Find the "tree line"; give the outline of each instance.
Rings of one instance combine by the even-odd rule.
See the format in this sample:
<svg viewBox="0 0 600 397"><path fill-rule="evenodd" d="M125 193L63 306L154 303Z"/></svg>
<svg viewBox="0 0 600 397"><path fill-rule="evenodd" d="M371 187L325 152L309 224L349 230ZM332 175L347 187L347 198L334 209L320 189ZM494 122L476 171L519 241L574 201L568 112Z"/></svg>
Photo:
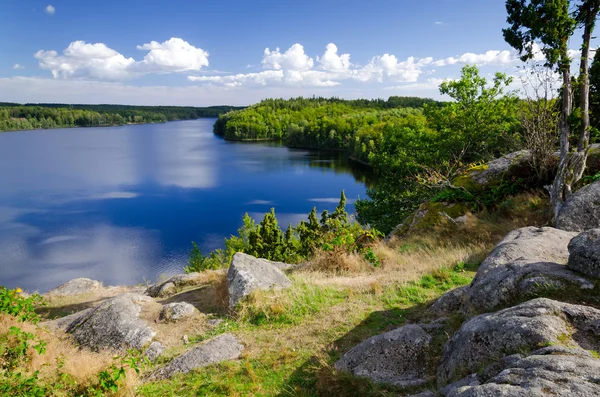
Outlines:
<svg viewBox="0 0 600 397"><path fill-rule="evenodd" d="M222 106L200 107L154 106L99 105L38 104L0 103L0 131L24 130L46 128L103 126L172 121L179 120L195 119L205 117L217 117L221 114L229 111L242 109L242 107Z"/></svg>

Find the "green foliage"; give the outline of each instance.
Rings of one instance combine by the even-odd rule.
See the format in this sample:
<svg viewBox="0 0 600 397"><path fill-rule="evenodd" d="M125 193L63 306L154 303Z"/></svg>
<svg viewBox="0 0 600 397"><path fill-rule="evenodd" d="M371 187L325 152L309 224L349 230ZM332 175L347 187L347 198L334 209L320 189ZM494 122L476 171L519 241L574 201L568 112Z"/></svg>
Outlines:
<svg viewBox="0 0 600 397"><path fill-rule="evenodd" d="M36 294L26 297L22 294L21 288L12 289L8 289L4 286L0 286L0 313L4 313L18 318L22 321L30 321L36 323L39 321L39 316L35 313L35 308L43 303L43 299L40 295Z"/></svg>
<svg viewBox="0 0 600 397"><path fill-rule="evenodd" d="M207 270L212 270L220 268L221 264L219 260L218 253L214 252L214 251L209 254L209 256L204 256L196 243L192 241L192 248L190 252L189 261L189 265L184 268L186 273L199 272Z"/></svg>
<svg viewBox="0 0 600 397"><path fill-rule="evenodd" d="M354 252L363 253L374 266L379 266L379 260L372 251L367 252L368 246L383 235L375 229L363 228L357 223L349 221L345 206L347 201L344 190L340 195L340 200L335 210L331 214L326 210L322 212L320 222L317 218L317 210L314 206L306 221L300 222L297 227L289 225L285 232L279 227L274 208L267 212L260 223L256 224L248 214L244 215L243 225L238 231L238 235L225 239L225 249L219 249L212 252L207 256L203 256L196 244L192 243L189 266L185 268L185 272L200 271L228 266L235 252L243 252L256 257L289 263L298 263L311 257L317 249L349 253Z"/></svg>
<svg viewBox="0 0 600 397"><path fill-rule="evenodd" d="M35 104L29 104L23 105L11 103L0 103L0 131L22 130L44 128L120 125L132 123L139 123L162 122L176 120L196 119L202 117L217 117L222 114L242 107L220 106L206 107L148 106L102 105Z"/></svg>
<svg viewBox="0 0 600 397"><path fill-rule="evenodd" d="M437 131L436 145L441 156L438 160L451 160L455 159L465 162L471 162L492 159L515 149L519 138L519 129L520 125L517 110L518 100L515 94L511 92L505 93L506 88L512 83L512 79L501 73L496 74L490 86L485 78L481 77L476 66L465 65L461 72L461 79L443 82L440 86L440 93L451 97L456 102L450 102L441 107L425 106L425 113L430 126Z"/></svg>

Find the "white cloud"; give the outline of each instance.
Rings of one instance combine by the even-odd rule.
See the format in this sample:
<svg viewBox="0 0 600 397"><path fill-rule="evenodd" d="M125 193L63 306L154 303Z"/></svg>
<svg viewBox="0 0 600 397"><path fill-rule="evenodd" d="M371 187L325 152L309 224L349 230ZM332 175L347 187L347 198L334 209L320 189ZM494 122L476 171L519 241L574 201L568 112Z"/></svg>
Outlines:
<svg viewBox="0 0 600 397"><path fill-rule="evenodd" d="M434 59L430 57L419 59L410 57L403 61L398 60L394 55L386 54L379 56L373 57L367 65L361 67L350 64L350 54L338 54L338 47L333 43L328 44L323 55L317 58L317 68L313 59L305 53L304 48L301 44L295 43L284 53L278 48L272 52L269 48L265 49L261 63L266 70L256 73L248 73L223 76L188 76L189 81L210 83L229 87L281 85L316 87L332 87L338 85L344 80L352 80L362 82L376 81L409 82L415 82L422 72L423 67L432 63Z"/></svg>
<svg viewBox="0 0 600 397"><path fill-rule="evenodd" d="M200 48L196 48L180 38L172 38L162 43L153 41L137 47L138 49L149 51L142 61L137 61L130 57L126 57L102 43L93 44L82 41L74 41L64 50L62 56L53 50L48 51L40 50L35 55L42 69L50 70L54 78L92 78L102 80L118 80L136 77L148 73L169 73L187 71L196 71L208 65L208 53Z"/></svg>
<svg viewBox="0 0 600 397"><path fill-rule="evenodd" d="M312 58L305 54L304 48L301 44L295 43L285 53L281 53L279 47L274 51L270 51L269 48L265 48L263 59L261 63L265 69L271 69L280 70L282 69L296 71L303 71L312 69L314 62Z"/></svg>
<svg viewBox="0 0 600 397"><path fill-rule="evenodd" d="M454 57L449 57L444 59L440 59L432 62L432 66L440 66L453 65L458 63L461 64L472 64L480 66L491 64L494 65L509 65L518 62L518 57L510 51L506 50L501 51L497 50L489 50L482 54L467 53Z"/></svg>
<svg viewBox="0 0 600 397"><path fill-rule="evenodd" d="M45 8L45 12L50 15L54 15L55 11L55 7L51 6L53 5L49 5Z"/></svg>
<svg viewBox="0 0 600 397"><path fill-rule="evenodd" d="M151 51L145 56L143 61L137 63L136 66L145 71L162 73L198 70L205 66L208 66L208 53L200 48L196 48L180 38L172 38L162 43L154 41L137 47L138 50L146 50Z"/></svg>
<svg viewBox="0 0 600 397"><path fill-rule="evenodd" d="M321 69L326 70L334 71L347 70L350 68L350 54L337 55L338 47L333 43L329 43L326 47L326 51L322 57L317 57L319 64Z"/></svg>
<svg viewBox="0 0 600 397"><path fill-rule="evenodd" d="M22 70L26 68L24 66L19 64L20 63L16 63L13 65L13 69L16 70Z"/></svg>
<svg viewBox="0 0 600 397"><path fill-rule="evenodd" d="M437 25L441 25L444 23L440 21L435 21L434 24Z"/></svg>

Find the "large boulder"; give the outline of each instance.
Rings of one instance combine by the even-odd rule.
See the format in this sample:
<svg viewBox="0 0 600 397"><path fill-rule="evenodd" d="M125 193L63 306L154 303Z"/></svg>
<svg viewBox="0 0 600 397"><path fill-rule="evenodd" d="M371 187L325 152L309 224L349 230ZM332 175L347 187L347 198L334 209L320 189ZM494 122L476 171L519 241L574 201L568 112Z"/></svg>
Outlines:
<svg viewBox="0 0 600 397"><path fill-rule="evenodd" d="M420 325L411 324L380 335L375 336L359 344L345 354L334 364L337 370L348 372L354 375L368 378L375 382L390 384L400 387L414 387L423 385L428 381L432 374L428 373L430 366L432 336Z"/></svg>
<svg viewBox="0 0 600 397"><path fill-rule="evenodd" d="M600 228L600 180L578 190L567 199L560 211L556 220L556 227L564 230L581 232L587 230L595 228Z"/></svg>
<svg viewBox="0 0 600 397"><path fill-rule="evenodd" d="M241 354L244 348L234 335L227 333L218 336L212 339L201 346L188 351L182 355L176 358L162 368L160 368L149 375L149 380L158 380L170 378L176 374L181 373L187 373L194 369L229 360L237 359Z"/></svg>
<svg viewBox="0 0 600 397"><path fill-rule="evenodd" d="M177 293L182 288L191 285L196 285L205 281L206 279L201 273L195 272L175 275L165 281L149 286L146 290L145 294L154 297L166 297Z"/></svg>
<svg viewBox="0 0 600 397"><path fill-rule="evenodd" d="M189 303L185 302L174 302L164 305L159 314L159 321L176 321L193 316L197 311L195 307Z"/></svg>
<svg viewBox="0 0 600 397"><path fill-rule="evenodd" d="M493 310L512 303L528 296L535 296L541 288L562 289L573 286L584 289L590 289L594 287L593 283L568 269L565 265L569 257L568 246L570 240L577 234L548 227L538 228L533 226L512 231L498 244L481 265L473 281L467 290L467 295L465 311L482 312Z"/></svg>
<svg viewBox="0 0 600 397"><path fill-rule="evenodd" d="M447 292L441 296L429 307L429 311L437 317L446 316L459 311L462 309L468 296L468 286L464 286L462 287L456 288Z"/></svg>
<svg viewBox="0 0 600 397"><path fill-rule="evenodd" d="M458 382L447 387L442 390L442 395L446 397L543 397L551 396L562 397L587 397L600 395L600 361L584 350L580 349L546 347L535 351L528 356L516 355L503 366L500 371L485 382L477 381L478 375L474 374L468 377L472 382Z"/></svg>
<svg viewBox="0 0 600 397"><path fill-rule="evenodd" d="M108 349L118 351L129 348L141 349L151 342L156 333L139 316L143 305L154 302L151 298L144 295L127 293L107 300L98 306L85 312L85 314L78 316L74 316L74 320L66 328L66 332L72 334L75 340L81 345L96 351L103 349Z"/></svg>
<svg viewBox="0 0 600 397"><path fill-rule="evenodd" d="M249 295L256 290L280 289L290 287L292 284L288 277L279 268L270 261L253 257L253 256L238 252L233 257L227 276L229 300L229 304L231 308L235 307L243 298Z"/></svg>
<svg viewBox="0 0 600 397"><path fill-rule="evenodd" d="M542 346L555 345L565 345L588 351L597 351L600 347L600 310L585 306L569 304L543 298L539 298L496 312L476 316L465 322L461 327L445 345L438 371L438 384L444 385L465 375L477 372L489 365L500 361L504 357L538 349Z"/></svg>
<svg viewBox="0 0 600 397"><path fill-rule="evenodd" d="M102 283L98 281L87 278L77 278L69 281L47 292L48 295L76 295L91 292L102 288Z"/></svg>
<svg viewBox="0 0 600 397"><path fill-rule="evenodd" d="M510 153L497 159L491 161L484 166L480 167L475 167L468 173L471 180L477 184L483 186L500 181L517 173L518 169L529 169L529 164L531 160L531 153L527 150L522 150L516 152Z"/></svg>
<svg viewBox="0 0 600 397"><path fill-rule="evenodd" d="M600 229L591 229L580 234L573 238L568 246L570 255L567 266L570 268L589 276L596 278L600 278ZM600 211L600 206L598 210Z"/></svg>

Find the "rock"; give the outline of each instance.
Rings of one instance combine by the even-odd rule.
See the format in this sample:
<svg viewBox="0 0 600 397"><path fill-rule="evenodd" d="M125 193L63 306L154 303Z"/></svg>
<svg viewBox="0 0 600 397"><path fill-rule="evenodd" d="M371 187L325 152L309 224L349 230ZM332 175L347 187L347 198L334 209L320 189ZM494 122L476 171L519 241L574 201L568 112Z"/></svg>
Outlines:
<svg viewBox="0 0 600 397"><path fill-rule="evenodd" d="M511 175L511 171L519 168L528 167L531 157L530 151L525 150L515 152L511 153L489 162L486 167L480 169L476 168L470 171L469 176L474 182L480 185L487 185L493 181L497 181Z"/></svg>
<svg viewBox="0 0 600 397"><path fill-rule="evenodd" d="M127 293L107 300L76 319L66 328L66 332L72 334L74 338L80 345L85 346L95 351L102 349L109 349L119 351L126 348L142 349L150 342L156 333L142 320L138 318L143 304L153 301L149 296Z"/></svg>
<svg viewBox="0 0 600 397"><path fill-rule="evenodd" d="M161 355L164 349L164 345L159 342L155 341L148 346L149 347L145 350L144 355L151 361L153 361Z"/></svg>
<svg viewBox="0 0 600 397"><path fill-rule="evenodd" d="M569 244L568 248L570 254L567 266L572 269L595 278L600 278L600 229L591 229L580 234L573 238ZM600 207L598 209L600 212Z"/></svg>
<svg viewBox="0 0 600 397"><path fill-rule="evenodd" d="M435 396L437 395L430 391L425 391L420 393L408 396L406 397L437 397Z"/></svg>
<svg viewBox="0 0 600 397"><path fill-rule="evenodd" d="M261 290L287 288L293 284L282 271L271 262L264 259L261 259L239 252L234 255L227 275L229 299L229 304L231 308L235 307L239 301L256 290Z"/></svg>
<svg viewBox="0 0 600 397"><path fill-rule="evenodd" d="M159 314L159 321L176 321L180 319L187 318L192 316L197 312L196 308L192 305L186 302L175 302L164 305Z"/></svg>
<svg viewBox="0 0 600 397"><path fill-rule="evenodd" d="M568 243L576 234L561 230L550 228L527 227L510 232L494 249L483 262L467 291L465 310L479 312L493 310L501 306L509 304L523 297L534 296L543 288L562 289L575 285L577 288L590 289L594 287L593 283L570 270L562 264L568 261Z"/></svg>
<svg viewBox="0 0 600 397"><path fill-rule="evenodd" d="M439 298L429 307L429 311L438 316L443 316L459 311L462 307L467 296L468 287L464 286L449 291L444 294Z"/></svg>
<svg viewBox="0 0 600 397"><path fill-rule="evenodd" d="M481 384L480 378L478 374L471 374L455 382L448 385L441 390L440 393L445 396L453 392L457 389L467 386L471 387L476 386Z"/></svg>
<svg viewBox="0 0 600 397"><path fill-rule="evenodd" d="M600 348L600 310L585 306L569 304L543 298L539 298L496 312L476 316L465 322L444 347L441 361L438 370L438 383L442 386L469 373L476 372L490 364L513 354L537 349L541 346L552 344L567 344L585 350L596 350Z"/></svg>
<svg viewBox="0 0 600 397"><path fill-rule="evenodd" d="M89 313L94 308L89 308L63 317L48 321L40 323L41 326L46 327L52 330L57 330L64 331L75 321L81 318Z"/></svg>
<svg viewBox="0 0 600 397"><path fill-rule="evenodd" d="M501 396L545 397L549 396L566 397L584 397L600 395L600 360L594 358L588 353L579 349L557 349L550 347L534 351L531 355L518 359L506 366L497 374L482 384L452 384L442 390L442 395L446 397L476 397Z"/></svg>
<svg viewBox="0 0 600 397"><path fill-rule="evenodd" d="M66 282L58 287L49 291L47 294L50 295L76 295L86 293L102 288L102 283L98 281L87 278L77 278Z"/></svg>
<svg viewBox="0 0 600 397"><path fill-rule="evenodd" d="M368 378L375 382L391 384L400 387L414 387L426 384L428 375L427 370L430 359L429 355L432 338L420 325L411 324L380 335L375 336L361 343L345 354L334 364L337 370L349 372L354 375Z"/></svg>
<svg viewBox="0 0 600 397"><path fill-rule="evenodd" d="M176 358L163 367L150 374L149 380L158 380L170 378L177 373L187 373L194 369L229 360L237 359L243 351L243 347L234 335L227 333L216 337L201 346L191 350Z"/></svg>
<svg viewBox="0 0 600 397"><path fill-rule="evenodd" d="M187 274L181 274L173 276L164 282L155 284L148 287L145 293L152 297L164 297L175 294L182 287L190 285L195 285L205 281L205 277L201 273L195 272Z"/></svg>
<svg viewBox="0 0 600 397"><path fill-rule="evenodd" d="M564 230L580 232L596 228L600 228L600 180L578 190L567 199L560 211L556 220L556 227Z"/></svg>

